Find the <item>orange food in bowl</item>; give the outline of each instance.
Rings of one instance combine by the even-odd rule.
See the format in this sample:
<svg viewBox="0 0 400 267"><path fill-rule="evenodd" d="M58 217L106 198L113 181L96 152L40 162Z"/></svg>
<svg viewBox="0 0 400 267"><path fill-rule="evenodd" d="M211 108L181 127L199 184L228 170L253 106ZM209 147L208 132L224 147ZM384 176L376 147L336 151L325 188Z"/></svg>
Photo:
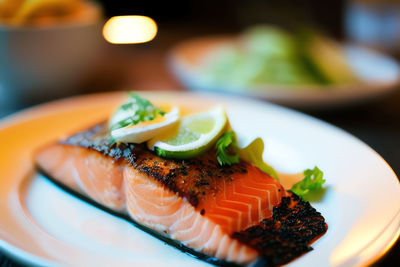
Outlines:
<svg viewBox="0 0 400 267"><path fill-rule="evenodd" d="M0 0L0 24L18 26L16 25L33 26L45 26L55 24L60 24L80 22L91 22L100 19L102 14L101 10L98 5L90 1L72 0Z"/></svg>

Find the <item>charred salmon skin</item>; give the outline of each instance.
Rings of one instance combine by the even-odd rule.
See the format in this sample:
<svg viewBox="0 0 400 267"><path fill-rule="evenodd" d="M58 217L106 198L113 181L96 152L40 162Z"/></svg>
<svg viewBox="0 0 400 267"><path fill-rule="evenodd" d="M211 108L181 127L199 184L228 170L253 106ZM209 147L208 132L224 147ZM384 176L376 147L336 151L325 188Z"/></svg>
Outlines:
<svg viewBox="0 0 400 267"><path fill-rule="evenodd" d="M102 123L68 138L40 149L35 156L37 168L48 176L74 191L84 195L105 207L122 214L127 214L136 222L205 255L219 259L226 263L248 264L260 259L268 266L274 266L286 263L310 250L310 244L327 230L327 226L323 217L306 202L301 201L297 196L286 190L274 179L250 163L242 161L232 166L220 166L215 157L215 151L210 151L196 158L188 160L176 160L161 158L141 144L110 144L106 124Z"/></svg>

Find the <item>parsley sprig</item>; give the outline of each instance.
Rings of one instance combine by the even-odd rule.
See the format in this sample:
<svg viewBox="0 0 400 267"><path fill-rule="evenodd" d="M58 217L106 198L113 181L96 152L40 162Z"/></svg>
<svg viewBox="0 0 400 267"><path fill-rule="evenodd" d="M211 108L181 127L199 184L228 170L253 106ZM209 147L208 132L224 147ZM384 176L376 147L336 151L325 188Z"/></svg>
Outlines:
<svg viewBox="0 0 400 267"><path fill-rule="evenodd" d="M237 147L235 137L235 135L233 131L229 131L222 135L218 140L216 144L217 156L218 163L222 166L225 165L229 165L235 164L239 162L239 156L236 151L237 151Z"/></svg>
<svg viewBox="0 0 400 267"><path fill-rule="evenodd" d="M314 167L314 169L308 169L304 171L304 177L301 181L297 183L292 187L291 191L300 197L304 200L306 200L311 196L309 195L317 193L322 190L322 186L325 182L325 179L323 179L323 173L318 167Z"/></svg>
<svg viewBox="0 0 400 267"><path fill-rule="evenodd" d="M116 114L122 112L129 112L131 115L115 123L110 127L110 131L132 125L135 125L142 122L153 120L158 116L162 116L166 113L159 108L151 104L149 100L142 98L137 94L132 92L128 92L129 97L128 101L122 104L116 112Z"/></svg>

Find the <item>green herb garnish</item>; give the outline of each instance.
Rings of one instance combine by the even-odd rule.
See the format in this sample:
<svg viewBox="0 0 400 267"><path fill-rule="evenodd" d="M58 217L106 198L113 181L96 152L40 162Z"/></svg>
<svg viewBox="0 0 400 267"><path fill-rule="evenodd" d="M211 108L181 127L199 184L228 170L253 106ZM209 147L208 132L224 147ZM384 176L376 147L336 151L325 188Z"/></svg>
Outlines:
<svg viewBox="0 0 400 267"><path fill-rule="evenodd" d="M114 130L128 126L135 125L141 122L149 121L153 120L158 116L162 116L166 113L159 108L151 104L151 102L146 99L142 98L137 94L132 92L128 92L129 98L125 103L121 105L114 115L115 116L123 114L120 120L110 125L110 131Z"/></svg>
<svg viewBox="0 0 400 267"><path fill-rule="evenodd" d="M157 147L155 147L155 151L158 156L163 157L164 157L164 158L168 156L168 155L167 151L164 150Z"/></svg>
<svg viewBox="0 0 400 267"><path fill-rule="evenodd" d="M297 183L292 187L291 191L300 197L304 200L306 200L311 196L309 195L317 193L322 190L322 185L326 182L323 178L323 172L317 167L313 168L315 169L308 169L304 171L304 177L301 181Z"/></svg>
<svg viewBox="0 0 400 267"><path fill-rule="evenodd" d="M245 161L250 162L252 163L262 171L268 174L273 178L278 181L279 181L279 177L277 172L275 171L273 167L266 163L263 158L264 148L264 143L262 139L262 138L257 137L259 138L256 138L249 144L245 147L240 147L239 154L240 158Z"/></svg>
<svg viewBox="0 0 400 267"><path fill-rule="evenodd" d="M117 141L110 135L112 134L108 134L108 142L109 140L108 145L111 146L117 143Z"/></svg>
<svg viewBox="0 0 400 267"><path fill-rule="evenodd" d="M216 146L217 154L217 159L220 165L231 165L239 162L239 155L233 150L237 150L237 147L235 139L235 135L233 131L229 131L222 135L217 142L215 148Z"/></svg>

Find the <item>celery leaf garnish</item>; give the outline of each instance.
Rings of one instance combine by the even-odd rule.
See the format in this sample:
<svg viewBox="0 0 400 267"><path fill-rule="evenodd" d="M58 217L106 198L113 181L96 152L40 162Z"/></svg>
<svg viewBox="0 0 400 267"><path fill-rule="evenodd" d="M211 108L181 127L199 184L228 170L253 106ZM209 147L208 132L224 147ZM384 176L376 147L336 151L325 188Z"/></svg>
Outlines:
<svg viewBox="0 0 400 267"><path fill-rule="evenodd" d="M304 171L304 178L299 182L293 185L291 191L300 197L304 200L307 200L310 196L310 195L318 192L322 190L322 186L325 182L325 179L323 179L323 172L317 167L313 168L315 169L308 169Z"/></svg>

